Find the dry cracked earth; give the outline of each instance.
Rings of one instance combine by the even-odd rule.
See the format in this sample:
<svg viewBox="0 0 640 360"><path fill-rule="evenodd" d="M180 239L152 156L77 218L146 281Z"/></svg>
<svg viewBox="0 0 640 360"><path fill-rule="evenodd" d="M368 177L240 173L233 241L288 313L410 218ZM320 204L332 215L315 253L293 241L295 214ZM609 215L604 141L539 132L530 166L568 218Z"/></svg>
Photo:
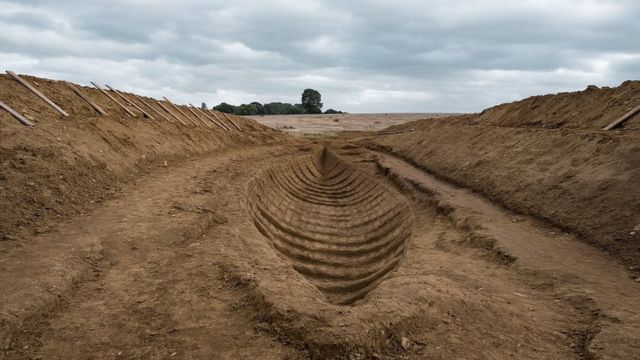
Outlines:
<svg viewBox="0 0 640 360"><path fill-rule="evenodd" d="M231 150L156 169L92 212L32 239L2 256L0 278L3 316L0 359L240 359L370 358L383 359L631 359L640 354L640 289L625 273L623 267L568 233L526 216L510 212L476 194L440 180L395 156L366 148L355 141L337 140L322 142L304 140L295 145L277 145ZM17 273L23 274L18 281L9 277Z"/></svg>

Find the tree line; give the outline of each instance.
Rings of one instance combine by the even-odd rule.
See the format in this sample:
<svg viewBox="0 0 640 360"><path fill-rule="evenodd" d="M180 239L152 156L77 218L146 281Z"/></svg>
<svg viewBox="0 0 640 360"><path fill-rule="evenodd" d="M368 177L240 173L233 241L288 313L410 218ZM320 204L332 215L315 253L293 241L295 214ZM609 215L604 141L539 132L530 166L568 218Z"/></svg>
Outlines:
<svg viewBox="0 0 640 360"><path fill-rule="evenodd" d="M221 112L238 115L279 115L302 114L323 114L322 110L323 104L321 100L321 95L317 90L311 89L305 89L302 94L301 99L301 103L297 104L293 104L280 102L275 102L262 104L258 102L252 102L248 104L243 104L236 106L223 102L218 105L213 107L213 109ZM343 112L329 109L324 114L338 114Z"/></svg>

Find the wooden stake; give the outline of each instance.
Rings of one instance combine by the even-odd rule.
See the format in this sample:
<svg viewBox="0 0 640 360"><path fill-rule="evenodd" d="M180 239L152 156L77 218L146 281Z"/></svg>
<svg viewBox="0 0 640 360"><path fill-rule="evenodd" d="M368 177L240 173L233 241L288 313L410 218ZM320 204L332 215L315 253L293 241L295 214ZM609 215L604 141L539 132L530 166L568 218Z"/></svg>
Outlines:
<svg viewBox="0 0 640 360"><path fill-rule="evenodd" d="M139 101L152 110L160 116L166 120L170 122L174 122L171 119L164 114L153 107L148 103L140 96L136 94L133 94L133 96L139 100Z"/></svg>
<svg viewBox="0 0 640 360"><path fill-rule="evenodd" d="M222 114L236 127L239 131L243 131L242 130L232 119L228 114L224 113Z"/></svg>
<svg viewBox="0 0 640 360"><path fill-rule="evenodd" d="M197 108L196 108L202 115L210 121L212 122L218 127L224 130L225 130L225 127L222 125L215 119L207 114L203 109Z"/></svg>
<svg viewBox="0 0 640 360"><path fill-rule="evenodd" d="M638 113L640 112L640 106L637 106L619 118L615 121L604 127L603 130L611 130L618 127Z"/></svg>
<svg viewBox="0 0 640 360"><path fill-rule="evenodd" d="M93 107L96 111L102 115L108 115L103 109L96 104L82 92L76 86L69 82L65 81L65 82L77 95L83 99Z"/></svg>
<svg viewBox="0 0 640 360"><path fill-rule="evenodd" d="M124 109L126 113L134 117L136 116L136 114L126 107L116 99L94 82L90 82L92 84L105 95L117 104L123 109Z"/></svg>
<svg viewBox="0 0 640 360"><path fill-rule="evenodd" d="M125 98L124 94L119 91L114 89L108 85L104 84L107 88L115 93L126 102L135 108L143 114L143 116L152 119L154 119L151 115L130 100L126 97Z"/></svg>
<svg viewBox="0 0 640 360"><path fill-rule="evenodd" d="M17 81L27 88L39 97L65 117L70 115L43 94L26 81L12 71L7 70L6 72L11 76Z"/></svg>
<svg viewBox="0 0 640 360"><path fill-rule="evenodd" d="M174 104L168 99L165 97L162 98L166 101L175 109L185 118L192 122L194 125L199 126L198 123L191 118L186 115L179 107Z"/></svg>
<svg viewBox="0 0 640 360"><path fill-rule="evenodd" d="M225 129L231 131L231 129L224 121L224 120L219 117L218 116L213 110L210 110L211 114L223 125Z"/></svg>
<svg viewBox="0 0 640 360"><path fill-rule="evenodd" d="M207 126L211 128L213 128L213 126L208 122L201 118L193 109L193 105L189 104L189 106L187 106L187 108L195 117L201 121Z"/></svg>
<svg viewBox="0 0 640 360"><path fill-rule="evenodd" d="M187 124L175 114L166 107L159 101L157 101L158 105L167 112L171 115L181 123L186 126Z"/></svg>
<svg viewBox="0 0 640 360"><path fill-rule="evenodd" d="M22 115L14 110L10 107L1 101L0 102L0 107L7 111L8 112L17 120L21 123L26 126L34 126L34 124L27 119Z"/></svg>

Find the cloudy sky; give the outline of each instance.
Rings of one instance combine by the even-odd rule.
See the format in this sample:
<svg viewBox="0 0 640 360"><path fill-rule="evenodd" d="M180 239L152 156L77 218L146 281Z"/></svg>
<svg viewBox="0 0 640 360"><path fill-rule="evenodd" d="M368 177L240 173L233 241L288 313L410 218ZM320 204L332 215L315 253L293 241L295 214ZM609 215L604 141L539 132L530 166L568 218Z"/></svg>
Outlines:
<svg viewBox="0 0 640 360"><path fill-rule="evenodd" d="M235 104L252 101L267 102L276 101L299 102L302 90L311 87L321 92L325 106L351 112L457 112L478 111L488 106L537 94L582 89L589 85L614 86L627 79L638 79L640 72L640 1L542 0L503 1L354 0L350 1L290 0L238 0L234 1L184 0L170 2L155 0L121 1L52 0L40 1L0 1L0 65L17 72L87 84L92 80L155 97L167 96L178 102L214 105L223 101Z"/></svg>

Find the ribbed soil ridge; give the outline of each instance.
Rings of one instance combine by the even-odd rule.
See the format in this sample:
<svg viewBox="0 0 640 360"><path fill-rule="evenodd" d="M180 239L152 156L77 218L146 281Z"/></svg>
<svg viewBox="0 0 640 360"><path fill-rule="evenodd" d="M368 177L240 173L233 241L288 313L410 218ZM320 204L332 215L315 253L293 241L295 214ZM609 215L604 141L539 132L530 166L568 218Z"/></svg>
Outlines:
<svg viewBox="0 0 640 360"><path fill-rule="evenodd" d="M334 304L349 304L363 297L378 285L384 275L393 270L404 256L409 238L413 230L413 215L406 200L393 189L346 163L327 148L313 155L304 157L263 171L248 187L248 207L256 227L291 264L299 272L312 282Z"/></svg>

